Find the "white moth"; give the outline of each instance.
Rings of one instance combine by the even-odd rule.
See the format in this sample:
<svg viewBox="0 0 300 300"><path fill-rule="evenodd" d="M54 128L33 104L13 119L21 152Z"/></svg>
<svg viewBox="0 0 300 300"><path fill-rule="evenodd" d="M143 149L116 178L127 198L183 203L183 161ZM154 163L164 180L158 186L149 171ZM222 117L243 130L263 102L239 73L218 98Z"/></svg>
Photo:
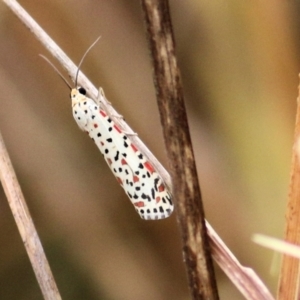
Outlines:
<svg viewBox="0 0 300 300"><path fill-rule="evenodd" d="M103 95L102 89L99 90L99 94L96 100L87 97L85 89L77 86L77 80L80 67L86 55L99 39L99 37L88 49L82 58L79 64L75 79L75 88L72 88L56 68L44 57L54 68L62 78L71 90L71 95L73 116L80 129L86 132L95 143L119 183L122 187L142 219L149 220L154 220L166 218L172 213L173 209L171 194L168 190L162 178L145 156L131 141L126 133L118 126L113 121L107 113L102 109L100 100Z"/></svg>

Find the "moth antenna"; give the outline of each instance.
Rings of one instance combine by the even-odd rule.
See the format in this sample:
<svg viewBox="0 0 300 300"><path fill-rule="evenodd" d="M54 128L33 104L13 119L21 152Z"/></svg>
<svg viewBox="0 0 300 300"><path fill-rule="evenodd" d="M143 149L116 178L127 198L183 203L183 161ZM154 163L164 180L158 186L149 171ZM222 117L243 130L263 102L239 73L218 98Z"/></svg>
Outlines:
<svg viewBox="0 0 300 300"><path fill-rule="evenodd" d="M75 86L77 89L77 81L80 69L81 66L86 56L89 52L95 45L99 40L101 37L100 35L86 51L81 59L79 64L77 70L75 78Z"/></svg>
<svg viewBox="0 0 300 300"><path fill-rule="evenodd" d="M72 89L72 87L71 86L65 78L61 73L48 58L41 54L38 55L43 58L56 72L61 78L70 89L71 91Z"/></svg>

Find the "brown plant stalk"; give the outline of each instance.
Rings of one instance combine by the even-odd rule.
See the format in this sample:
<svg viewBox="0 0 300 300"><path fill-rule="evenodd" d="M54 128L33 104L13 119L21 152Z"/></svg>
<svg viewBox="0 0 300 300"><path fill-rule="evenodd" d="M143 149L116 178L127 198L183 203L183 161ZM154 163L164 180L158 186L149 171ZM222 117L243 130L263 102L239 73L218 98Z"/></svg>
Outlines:
<svg viewBox="0 0 300 300"><path fill-rule="evenodd" d="M175 54L175 48L169 8L168 0L141 0L147 32L148 41L152 57L152 61L154 66L154 78L156 90L158 107L159 108L165 143L168 155L173 185L173 198L176 205L177 218L180 229L182 239L183 259L186 267L190 289L193 299L219 299L209 243L208 237L206 229L204 211L193 151L191 141L185 108L182 84Z"/></svg>

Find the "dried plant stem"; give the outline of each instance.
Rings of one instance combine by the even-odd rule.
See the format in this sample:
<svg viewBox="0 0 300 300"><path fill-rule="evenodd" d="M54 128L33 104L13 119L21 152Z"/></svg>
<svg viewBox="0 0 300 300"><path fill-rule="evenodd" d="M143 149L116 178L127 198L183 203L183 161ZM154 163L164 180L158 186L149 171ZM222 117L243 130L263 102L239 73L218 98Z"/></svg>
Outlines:
<svg viewBox="0 0 300 300"><path fill-rule="evenodd" d="M0 178L12 212L27 252L38 282L43 294L44 299L55 300L61 299L61 298L52 274L46 257L36 230L29 212L23 195L8 154L2 137L0 132Z"/></svg>
<svg viewBox="0 0 300 300"><path fill-rule="evenodd" d="M173 198L175 202L178 222L180 228L183 246L183 254L189 281L189 286L193 299L218 299L218 293L210 250L208 237L205 225L205 219L199 184L185 108L182 84L175 54L175 48L170 15L169 10L168 0L141 0L148 36L148 40L152 56L154 68L154 79L156 87L157 99L169 161L171 168L171 174L173 185Z"/></svg>
<svg viewBox="0 0 300 300"><path fill-rule="evenodd" d="M207 222L206 223L213 257L230 279L244 295L246 299L259 299L272 300L273 298L269 291L263 284L257 275L253 271L249 273L249 269L242 267L234 256ZM43 30L19 4L14 0L2 0L30 30L45 47L60 63L67 71L73 80L76 72L76 67L73 63L67 56L58 46ZM138 137L132 136L131 138L136 144L147 156L163 177L167 185L171 186L171 181L169 175L146 146L142 142ZM88 90L89 95L93 98L97 97L97 90L87 78L82 73L79 77L79 84ZM103 108L112 115L117 115L117 113L103 98ZM131 128L124 122L120 120L120 117L113 120L128 132L133 132Z"/></svg>
<svg viewBox="0 0 300 300"><path fill-rule="evenodd" d="M230 251L207 221L206 223L208 233L210 240L210 246L212 251L212 255L215 261L222 269L230 279L234 285L238 288L240 292L244 295L245 299L258 300L270 300L274 299L270 292L257 275L251 268L246 267L242 266L236 258Z"/></svg>
<svg viewBox="0 0 300 300"><path fill-rule="evenodd" d="M285 241L289 242L296 245L300 245L300 158L299 151L300 129L300 86L299 89L298 101L296 119L294 144L292 156L292 166L287 209L286 216L286 220ZM299 289L299 272L300 270L299 265L300 261L296 258L288 255L283 255L280 275L279 280L277 300L298 299Z"/></svg>

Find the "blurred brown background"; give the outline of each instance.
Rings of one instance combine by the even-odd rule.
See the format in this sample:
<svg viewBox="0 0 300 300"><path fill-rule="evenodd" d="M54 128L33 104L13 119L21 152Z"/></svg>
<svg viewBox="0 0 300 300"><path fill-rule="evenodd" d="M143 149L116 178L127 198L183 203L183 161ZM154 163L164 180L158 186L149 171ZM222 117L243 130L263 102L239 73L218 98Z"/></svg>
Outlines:
<svg viewBox="0 0 300 300"><path fill-rule="evenodd" d="M177 1L170 2L179 62L183 79L189 121L207 218L212 225L243 265L253 268L272 291L276 293L277 271L270 275L273 253L254 244L250 240L253 233L262 233L281 238L284 231L284 217L288 188L299 70L299 2L267 1ZM189 299L185 270L182 263L181 245L175 214L165 221L149 222L140 220L126 196L109 170L93 142L79 130L72 118L68 90L62 81L37 54L42 53L54 60L33 36L1 1L0 6L0 127L24 193L39 233L63 299L99 299L146 300ZM101 34L101 40L85 60L82 69L95 84L104 88L106 96L168 169L164 148L152 78L152 71L139 1L70 1L23 0L21 4L76 63L91 43ZM4 194L1 189L0 201L0 299L43 299L39 289ZM219 291L222 299L244 299L217 266L216 269Z"/></svg>

